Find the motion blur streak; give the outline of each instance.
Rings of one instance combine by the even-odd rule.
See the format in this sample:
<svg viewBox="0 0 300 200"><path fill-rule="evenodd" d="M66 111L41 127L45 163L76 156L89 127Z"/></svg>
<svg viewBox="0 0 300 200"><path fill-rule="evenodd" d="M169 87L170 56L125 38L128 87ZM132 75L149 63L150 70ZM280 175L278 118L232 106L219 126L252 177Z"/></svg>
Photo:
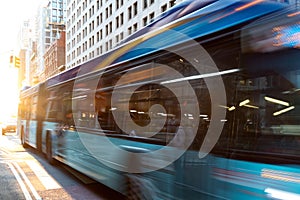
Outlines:
<svg viewBox="0 0 300 200"><path fill-rule="evenodd" d="M296 12L286 15L289 17L293 17L300 14L300 11Z"/></svg>
<svg viewBox="0 0 300 200"><path fill-rule="evenodd" d="M271 179L284 181L289 182L293 182L300 183L300 174L298 173L294 173L282 171L272 170L267 169L263 169L261 175L262 177Z"/></svg>
<svg viewBox="0 0 300 200"><path fill-rule="evenodd" d="M236 11L240 11L250 7L263 1L264 0L256 0L250 3L246 4L245 5L235 9Z"/></svg>
<svg viewBox="0 0 300 200"><path fill-rule="evenodd" d="M271 188L267 188L266 187L265 192L268 193L268 197L269 196L276 199L281 200L298 200L300 199L300 195L297 194L284 191Z"/></svg>

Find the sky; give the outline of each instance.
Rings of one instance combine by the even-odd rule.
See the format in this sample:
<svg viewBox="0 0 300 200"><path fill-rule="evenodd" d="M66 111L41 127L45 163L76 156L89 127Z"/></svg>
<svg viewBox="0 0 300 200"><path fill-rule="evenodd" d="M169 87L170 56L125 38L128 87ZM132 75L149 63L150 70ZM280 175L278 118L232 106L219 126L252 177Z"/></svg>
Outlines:
<svg viewBox="0 0 300 200"><path fill-rule="evenodd" d="M13 50L16 44L17 35L19 31L21 23L26 20L32 17L36 12L38 3L42 1L40 0L10 0L8 1L4 1L5 3L2 2L2 4L0 8L0 22L1 26L0 41L0 54Z"/></svg>
<svg viewBox="0 0 300 200"><path fill-rule="evenodd" d="M17 69L16 69L9 65L9 58L16 48L17 40L17 36L20 29L22 22L33 17L36 13L37 8L38 4L42 2L42 0L12 0L4 1L1 2L0 13L0 24L1 28L0 37L0 90L1 94L0 103L0 122L3 117L7 117L11 113L15 112L17 107L18 101L17 76ZM17 55L17 52L14 53Z"/></svg>

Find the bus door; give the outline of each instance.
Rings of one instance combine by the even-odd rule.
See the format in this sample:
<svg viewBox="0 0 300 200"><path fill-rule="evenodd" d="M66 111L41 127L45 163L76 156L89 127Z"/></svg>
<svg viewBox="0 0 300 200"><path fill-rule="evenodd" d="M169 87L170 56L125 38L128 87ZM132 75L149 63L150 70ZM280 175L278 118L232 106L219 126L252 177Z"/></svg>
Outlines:
<svg viewBox="0 0 300 200"><path fill-rule="evenodd" d="M66 133L71 134L75 129L73 121L72 112L71 100L72 96L72 83L64 83L64 84L50 88L47 88L46 109L45 119L43 123L42 139L43 143L42 148L44 153L46 150L46 144L47 138L49 133L53 138L52 142L55 150L54 149L55 154L61 154L58 152L64 152L65 146L58 145L57 142L63 143Z"/></svg>

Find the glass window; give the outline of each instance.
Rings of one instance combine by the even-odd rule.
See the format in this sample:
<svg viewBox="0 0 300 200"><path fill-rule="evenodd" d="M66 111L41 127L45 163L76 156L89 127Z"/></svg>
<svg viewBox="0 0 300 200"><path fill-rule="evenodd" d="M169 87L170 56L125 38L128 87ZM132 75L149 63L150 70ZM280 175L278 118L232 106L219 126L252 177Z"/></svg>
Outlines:
<svg viewBox="0 0 300 200"><path fill-rule="evenodd" d="M263 162L268 163L293 163L299 159L300 151L300 97L300 72L299 65L296 58L300 55L300 50L291 45L283 47L280 45L287 45L291 40L275 45L272 43L279 39L284 39L284 29L294 26L277 26L283 22L277 20L275 15L271 22L267 24L254 23L244 28L240 33L236 33L232 40L227 37L221 38L206 46L218 66L225 66L229 57L239 59L239 72L227 75L223 77L226 89L228 106L226 104L227 114L222 136L219 140L214 152L219 155L238 159ZM276 31L282 31L278 36ZM216 51L218 49L226 49L226 51L222 50ZM286 20L294 20L290 18Z"/></svg>

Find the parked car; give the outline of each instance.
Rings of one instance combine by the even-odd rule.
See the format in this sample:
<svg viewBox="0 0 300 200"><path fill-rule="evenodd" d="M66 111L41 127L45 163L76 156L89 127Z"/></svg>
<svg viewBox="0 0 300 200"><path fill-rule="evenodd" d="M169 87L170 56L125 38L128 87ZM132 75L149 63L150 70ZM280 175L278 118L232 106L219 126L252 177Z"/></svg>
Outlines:
<svg viewBox="0 0 300 200"><path fill-rule="evenodd" d="M2 123L2 135L3 135L8 132L16 132L17 124L17 120L15 119L9 119Z"/></svg>

